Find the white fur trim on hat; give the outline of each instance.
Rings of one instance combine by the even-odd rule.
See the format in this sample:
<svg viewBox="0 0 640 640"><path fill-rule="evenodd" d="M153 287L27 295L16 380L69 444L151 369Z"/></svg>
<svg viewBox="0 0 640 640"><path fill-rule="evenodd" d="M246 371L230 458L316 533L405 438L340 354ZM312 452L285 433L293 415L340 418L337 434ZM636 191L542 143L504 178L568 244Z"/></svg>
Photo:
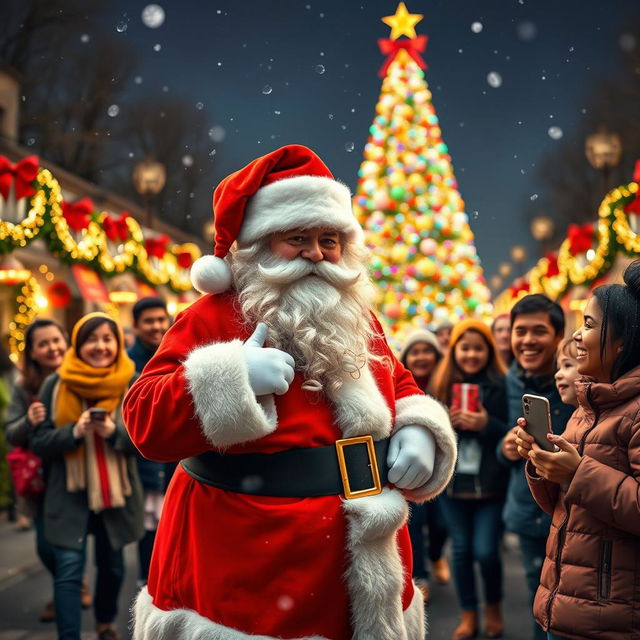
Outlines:
<svg viewBox="0 0 640 640"><path fill-rule="evenodd" d="M350 240L359 237L362 233L352 211L350 190L346 186L331 178L314 176L297 176L277 181L259 189L247 204L244 220L237 240L240 245L250 244L268 235L293 229L325 227L333 228L347 234Z"/></svg>
<svg viewBox="0 0 640 640"><path fill-rule="evenodd" d="M190 273L190 278L193 285L196 290L202 293L221 293L229 288L231 283L231 273L229 265L222 259L212 255L206 255L199 258L193 263Z"/></svg>

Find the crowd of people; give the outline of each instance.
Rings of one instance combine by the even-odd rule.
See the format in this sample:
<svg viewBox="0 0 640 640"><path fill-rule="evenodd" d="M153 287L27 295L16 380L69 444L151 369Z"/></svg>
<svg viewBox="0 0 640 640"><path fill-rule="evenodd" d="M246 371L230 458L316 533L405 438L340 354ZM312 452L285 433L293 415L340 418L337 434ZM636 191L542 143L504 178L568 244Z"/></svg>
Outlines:
<svg viewBox="0 0 640 640"><path fill-rule="evenodd" d="M397 355L388 348L381 326L372 317L365 261L347 192L313 153L303 147L283 147L224 180L216 191L216 258L193 271L195 285L206 294L172 323L160 298L141 298L133 308L133 343L127 348L124 329L105 313L88 313L68 333L53 320L39 319L27 328L19 371L0 357L0 408L10 452L40 458L44 485L15 495L16 526L36 528L37 554L52 577L53 597L40 619L55 620L60 640L79 640L82 607L93 607L99 640L114 640L124 574L123 547L137 543L140 591L134 606L134 638L329 638L333 640L423 640L430 581L454 582L461 614L452 640L503 636L503 533L517 533L531 605L533 639L630 638L637 634L640 436L640 260L627 267L623 283L596 287L588 301L581 326L573 333L559 304L540 294L526 295L490 325L475 318L412 332ZM521 400L526 394L542 398L549 409L548 446L531 436ZM91 589L84 578L87 535L94 535L96 578ZM314 206L324 207L328 195L340 206L324 210L323 226L315 222ZM351 451L364 442L364 458ZM449 539L451 569L444 553Z"/></svg>
<svg viewBox="0 0 640 640"><path fill-rule="evenodd" d="M133 308L134 339L127 350L123 329L104 313L90 313L79 320L72 329L70 341L65 329L51 319L37 319L25 330L25 345L19 369L7 365L8 374L3 377L4 436L9 447L22 453L29 451L40 458L45 481L41 488L27 487L14 494L15 527L20 530L35 528L37 555L52 577L53 596L38 617L43 622L56 621L59 639L80 638L81 609L93 607L98 638L108 640L118 637L114 622L118 612L118 599L124 576L123 547L137 541L139 556L139 585L146 584L155 533L165 491L175 466L150 461L138 454L123 423L121 406L125 393L159 345L170 324L166 304L161 298L142 298ZM87 535L94 535L96 578L93 594L84 575Z"/></svg>

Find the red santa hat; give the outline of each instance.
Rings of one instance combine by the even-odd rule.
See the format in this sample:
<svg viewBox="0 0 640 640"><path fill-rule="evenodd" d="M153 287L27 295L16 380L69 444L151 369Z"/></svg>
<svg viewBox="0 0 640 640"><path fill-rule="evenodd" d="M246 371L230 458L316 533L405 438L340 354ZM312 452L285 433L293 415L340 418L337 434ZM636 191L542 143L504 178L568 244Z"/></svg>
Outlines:
<svg viewBox="0 0 640 640"><path fill-rule="evenodd" d="M191 278L194 288L203 293L220 293L229 288L231 281L230 267L224 259L234 242L243 247L271 234L296 229L325 227L337 230L346 236L347 242L362 241L362 230L352 213L350 189L336 180L321 159L312 150L300 145L287 145L255 160L243 168L222 180L214 192L213 202L215 254L201 257L192 265Z"/></svg>

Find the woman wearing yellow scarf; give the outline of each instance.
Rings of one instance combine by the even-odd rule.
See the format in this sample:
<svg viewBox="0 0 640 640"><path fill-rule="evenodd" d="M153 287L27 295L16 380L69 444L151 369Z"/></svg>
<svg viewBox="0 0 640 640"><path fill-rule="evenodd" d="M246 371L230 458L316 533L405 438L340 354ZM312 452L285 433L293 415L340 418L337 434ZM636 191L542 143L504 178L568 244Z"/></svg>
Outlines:
<svg viewBox="0 0 640 640"><path fill-rule="evenodd" d="M40 392L40 400L46 407L47 419L34 430L31 437L32 450L45 462L46 488L44 507L45 535L54 547L56 563L54 586L55 606L59 640L79 640L81 629L80 597L87 535L92 532L95 537L97 575L95 588L94 609L99 640L117 640L114 623L117 612L117 602L124 575L123 546L143 536L142 492L137 472L134 447L122 422L121 403L134 375L134 363L126 356L122 331L110 317L101 313L92 313L83 317L74 327L70 346L57 373L46 379Z"/></svg>

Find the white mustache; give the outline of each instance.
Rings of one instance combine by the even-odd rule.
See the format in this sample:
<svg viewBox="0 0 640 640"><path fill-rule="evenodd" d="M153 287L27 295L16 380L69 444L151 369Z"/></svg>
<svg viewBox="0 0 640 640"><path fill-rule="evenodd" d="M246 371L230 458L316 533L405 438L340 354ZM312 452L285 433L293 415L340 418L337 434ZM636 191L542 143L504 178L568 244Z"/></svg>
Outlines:
<svg viewBox="0 0 640 640"><path fill-rule="evenodd" d="M274 285L283 285L292 283L302 278L313 274L321 278L333 286L342 287L353 285L361 276L361 271L357 269L350 269L344 266L328 262L324 260L314 263L303 258L291 260L278 259L276 264L272 266L257 265L260 276L266 283Z"/></svg>

